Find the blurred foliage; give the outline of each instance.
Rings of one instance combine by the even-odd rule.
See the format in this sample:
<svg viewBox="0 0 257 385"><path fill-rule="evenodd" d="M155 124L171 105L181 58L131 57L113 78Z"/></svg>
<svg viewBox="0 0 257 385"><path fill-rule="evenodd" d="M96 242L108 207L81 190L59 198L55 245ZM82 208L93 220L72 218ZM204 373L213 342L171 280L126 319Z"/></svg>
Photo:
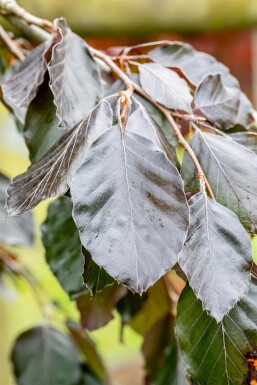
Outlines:
<svg viewBox="0 0 257 385"><path fill-rule="evenodd" d="M21 0L20 4L32 13L37 15L51 19L61 16L66 17L72 29L77 32L89 35L107 35L134 34L156 32L175 32L194 32L245 27L255 27L257 19L257 5L256 0L197 0L193 1L187 0L174 0L170 1L164 0L91 0L73 0L60 1L54 0Z"/></svg>

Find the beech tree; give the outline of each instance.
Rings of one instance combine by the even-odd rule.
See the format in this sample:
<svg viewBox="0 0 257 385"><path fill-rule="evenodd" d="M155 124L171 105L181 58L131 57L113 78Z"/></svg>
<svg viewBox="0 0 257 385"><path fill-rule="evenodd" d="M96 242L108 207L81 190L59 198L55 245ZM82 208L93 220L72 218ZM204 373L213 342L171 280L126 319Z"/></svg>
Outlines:
<svg viewBox="0 0 257 385"><path fill-rule="evenodd" d="M11 181L1 175L1 213L5 216L4 201L7 188L6 209L10 218L1 220L1 242L8 244L27 244L33 241L33 224L29 211L47 198L57 197L49 206L47 219L42 226L42 238L46 252L46 261L63 288L76 303L81 315L81 325L71 324L67 318L66 334L47 324L27 331L18 337L11 356L18 385L79 385L108 383L108 375L87 331L101 327L111 320L114 308L120 313L122 325L129 325L142 335L146 372L145 384L241 385L257 383L257 287L250 240L257 232L257 135L254 108L229 69L209 55L195 50L188 44L169 41L159 41L108 50L109 54L95 49L73 32L63 18L50 22L31 15L11 0L0 0L0 13L29 39L37 43L35 48L25 52L22 45L1 28L1 79L2 101L13 115L29 149L31 164L28 170ZM3 248L0 253L1 270L22 276L32 285L29 274L20 267L18 259ZM184 284L171 273L174 269Z"/></svg>

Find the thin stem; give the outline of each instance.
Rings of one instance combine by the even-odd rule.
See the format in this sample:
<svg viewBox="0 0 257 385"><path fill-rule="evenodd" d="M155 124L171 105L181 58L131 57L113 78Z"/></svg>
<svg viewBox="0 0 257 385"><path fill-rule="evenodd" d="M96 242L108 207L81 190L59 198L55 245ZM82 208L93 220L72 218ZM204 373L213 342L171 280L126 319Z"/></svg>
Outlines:
<svg viewBox="0 0 257 385"><path fill-rule="evenodd" d="M150 96L143 91L140 86L139 86L130 79L120 69L111 59L109 56L97 50L90 48L92 54L105 62L122 81L124 82L127 87L132 86L136 92L142 96L149 101L164 114L167 119L172 127L177 137L178 141L181 145L188 153L192 160L196 168L198 175L200 186L204 185L200 181L204 181L205 184L210 196L214 200L216 200L210 185L196 156L190 145L188 143L184 138L180 130L171 114L169 110L153 100Z"/></svg>
<svg viewBox="0 0 257 385"><path fill-rule="evenodd" d="M11 53L17 58L21 61L23 61L25 60L25 56L21 50L18 47L13 40L9 37L8 33L4 30L2 26L0 24L0 38L5 44L8 48Z"/></svg>
<svg viewBox="0 0 257 385"><path fill-rule="evenodd" d="M117 56L111 56L111 59L115 61L122 60L128 60L126 61L133 60L151 60L151 58L147 55L119 55Z"/></svg>
<svg viewBox="0 0 257 385"><path fill-rule="evenodd" d="M200 186L206 185L208 191L211 198L215 201L215 197L212 191L211 187L195 154L188 142L185 140L170 111L155 101L146 93L143 90L139 85L134 82L116 65L111 57L100 51L90 47L91 54L106 63L110 68L125 84L127 89L133 89L151 103L162 112L169 122L175 133L179 142L188 153L192 160L197 170ZM15 0L0 0L0 13L9 13L2 10L8 10L7 4L9 3L9 10L17 16L26 21L30 20L31 23L43 28L46 26L53 26L53 24L49 22L45 23L45 20L34 18L34 16L27 13L25 10L18 6ZM165 44L170 44L169 41L164 40L164 41L142 44L132 47L124 49L124 55L132 49L135 48Z"/></svg>

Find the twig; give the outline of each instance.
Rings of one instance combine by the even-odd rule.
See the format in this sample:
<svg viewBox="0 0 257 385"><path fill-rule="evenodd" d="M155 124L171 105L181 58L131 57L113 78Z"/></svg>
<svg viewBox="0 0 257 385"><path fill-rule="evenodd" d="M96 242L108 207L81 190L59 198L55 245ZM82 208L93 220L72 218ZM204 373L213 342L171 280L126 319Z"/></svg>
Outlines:
<svg viewBox="0 0 257 385"><path fill-rule="evenodd" d="M25 56L22 51L18 48L14 41L9 37L8 33L4 30L2 26L0 24L0 38L5 44L7 46L11 53L21 61L25 60Z"/></svg>
<svg viewBox="0 0 257 385"><path fill-rule="evenodd" d="M25 21L26 23L38 26L39 27L51 31L55 29L53 23L47 20L39 18L31 14L17 4L15 0L0 0L0 13L3 15L14 15Z"/></svg>
<svg viewBox="0 0 257 385"><path fill-rule="evenodd" d="M127 87L132 86L134 90L150 102L163 113L169 122L173 129L178 139L178 141L182 146L188 153L192 160L196 168L198 175L198 179L200 183L200 187L204 185L200 181L204 181L205 184L210 196L214 200L216 200L210 185L196 156L190 145L188 143L184 138L180 130L171 114L169 110L153 100L150 96L143 91L140 86L139 86L130 79L120 69L112 60L109 56L104 53L94 49L90 48L92 54L105 62L120 79L124 82Z"/></svg>
<svg viewBox="0 0 257 385"><path fill-rule="evenodd" d="M184 138L180 130L171 114L171 111L161 105L155 101L146 93L143 90L139 85L134 82L116 65L111 57L104 53L91 47L90 50L92 55L100 59L107 64L110 68L124 83L128 89L133 88L136 92L142 96L151 103L162 112L169 122L175 133L177 137L178 141L181 145L188 153L192 160L196 168L198 175L198 179L200 183L201 189L205 184L211 198L215 201L215 197L212 191L211 187L195 154L191 147L188 143ZM34 19L33 15L28 14L25 10L18 6L14 0L0 0L0 13L3 13L3 8L6 9L7 2L12 5L11 9L14 14L27 21L30 20L32 24L40 25L41 22L43 27L48 26L52 26L52 23L49 22L45 23L45 21L40 19ZM160 42L152 43L147 43L143 45L138 45L130 48L138 48L144 46L159 45L164 43L169 44L169 41L164 41ZM128 46L123 52L125 54L130 50Z"/></svg>

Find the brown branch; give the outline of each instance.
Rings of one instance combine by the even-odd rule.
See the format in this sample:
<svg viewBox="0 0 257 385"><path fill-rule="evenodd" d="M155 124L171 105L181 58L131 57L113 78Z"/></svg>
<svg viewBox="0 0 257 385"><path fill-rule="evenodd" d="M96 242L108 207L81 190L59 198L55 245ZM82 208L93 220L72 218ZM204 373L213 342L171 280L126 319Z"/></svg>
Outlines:
<svg viewBox="0 0 257 385"><path fill-rule="evenodd" d="M15 43L10 37L6 31L5 31L1 25L0 26L0 38L5 44L8 48L11 53L17 58L21 61L23 61L25 60L25 56Z"/></svg>
<svg viewBox="0 0 257 385"><path fill-rule="evenodd" d="M133 89L151 103L162 112L169 122L174 131L181 146L187 151L193 162L197 171L200 184L200 190L203 192L206 186L210 196L215 201L215 196L199 162L192 148L184 138L180 130L171 114L171 111L161 105L154 100L146 93L145 93L141 87L130 79L114 62L112 58L103 52L90 47L91 54L106 63L109 67L125 84L127 89ZM52 28L53 24L47 21L46 24L44 20L36 18L32 15L28 14L25 10L18 6L15 0L0 0L0 13L3 13L3 6L6 10L11 9L15 15L26 21L30 20L31 23L43 28L51 26ZM167 41L142 44L130 48L136 48L154 45L169 44L168 40ZM124 51L124 55L130 50L128 46ZM7 3L9 3L9 8L7 7Z"/></svg>
<svg viewBox="0 0 257 385"><path fill-rule="evenodd" d="M210 185L196 156L189 143L185 140L170 111L155 101L147 94L141 89L141 87L128 78L126 74L121 71L119 67L115 64L109 56L104 53L94 49L90 48L93 55L104 61L119 78L124 82L127 87L132 86L136 92L142 96L149 101L164 114L167 119L172 127L177 137L178 141L185 150L187 151L193 162L197 171L201 190L204 190L204 184L208 190L210 197L214 200L216 200Z"/></svg>

